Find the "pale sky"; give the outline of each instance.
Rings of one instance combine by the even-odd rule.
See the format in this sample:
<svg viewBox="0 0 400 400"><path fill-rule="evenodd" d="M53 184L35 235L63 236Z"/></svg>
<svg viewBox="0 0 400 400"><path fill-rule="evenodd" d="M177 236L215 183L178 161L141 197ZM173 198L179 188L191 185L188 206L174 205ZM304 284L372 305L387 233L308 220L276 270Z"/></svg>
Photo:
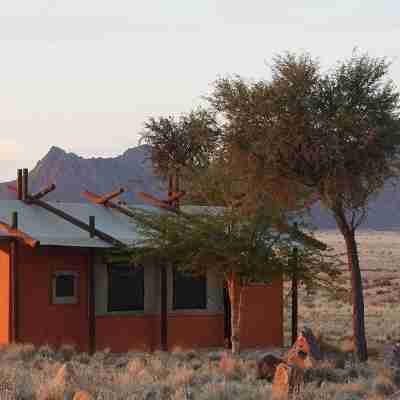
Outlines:
<svg viewBox="0 0 400 400"><path fill-rule="evenodd" d="M186 112L201 102L200 98L209 92L212 83L217 77L236 74L251 78L268 78L268 64L274 55L286 51L306 51L319 58L324 66L331 66L339 59L349 57L354 46L375 56L387 56L393 63L390 75L400 88L400 2L393 0L281 0L277 1L193 0L0 0L0 181L15 177L16 167L32 168L53 144L86 157L118 155L128 148L136 145L144 121L150 116L164 116Z"/></svg>

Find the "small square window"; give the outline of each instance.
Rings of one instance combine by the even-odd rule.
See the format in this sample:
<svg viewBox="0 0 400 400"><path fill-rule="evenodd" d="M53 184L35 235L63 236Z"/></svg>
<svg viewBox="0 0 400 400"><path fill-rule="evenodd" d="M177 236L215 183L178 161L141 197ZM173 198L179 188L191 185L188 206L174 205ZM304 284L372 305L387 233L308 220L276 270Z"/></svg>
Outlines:
<svg viewBox="0 0 400 400"><path fill-rule="evenodd" d="M62 271L58 271L53 274L52 285L52 304L78 304L78 272Z"/></svg>

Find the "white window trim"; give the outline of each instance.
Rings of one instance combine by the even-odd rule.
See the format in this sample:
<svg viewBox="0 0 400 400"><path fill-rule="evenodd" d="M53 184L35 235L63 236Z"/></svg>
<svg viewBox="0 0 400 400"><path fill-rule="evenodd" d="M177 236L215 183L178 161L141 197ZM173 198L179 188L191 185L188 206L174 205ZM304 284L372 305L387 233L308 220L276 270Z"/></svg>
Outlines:
<svg viewBox="0 0 400 400"><path fill-rule="evenodd" d="M79 272L68 270L55 270L52 275L52 304L58 305L63 304L79 304ZM71 274L74 278L74 296L68 296L62 297L56 296L56 278L59 276L71 276Z"/></svg>

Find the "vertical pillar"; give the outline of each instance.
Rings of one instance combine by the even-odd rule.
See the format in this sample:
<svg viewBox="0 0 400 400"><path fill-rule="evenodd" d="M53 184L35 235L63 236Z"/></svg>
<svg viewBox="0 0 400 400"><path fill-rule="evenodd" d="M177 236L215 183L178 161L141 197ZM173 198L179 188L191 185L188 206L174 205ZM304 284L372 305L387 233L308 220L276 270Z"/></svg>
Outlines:
<svg viewBox="0 0 400 400"><path fill-rule="evenodd" d="M168 306L167 297L168 293L167 286L167 270L166 265L162 265L161 268L161 307L160 326L161 348L162 351L168 351Z"/></svg>
<svg viewBox="0 0 400 400"><path fill-rule="evenodd" d="M297 275L298 253L298 249L294 247L292 255L292 264L293 268L292 275L292 346L297 339L298 333L298 286Z"/></svg>
<svg viewBox="0 0 400 400"><path fill-rule="evenodd" d="M96 329L95 306L95 282L94 259L94 250L90 248L88 258L88 321L89 353L94 354L96 350Z"/></svg>
<svg viewBox="0 0 400 400"><path fill-rule="evenodd" d="M14 343L18 341L18 241L14 238L10 243L10 326L9 333L10 341ZM18 229L18 216L17 212L12 212L12 221L11 225L13 229Z"/></svg>
<svg viewBox="0 0 400 400"><path fill-rule="evenodd" d="M95 216L89 216L89 230L90 236L92 239L95 235Z"/></svg>
<svg viewBox="0 0 400 400"><path fill-rule="evenodd" d="M226 348L231 348L232 344L231 343L231 308L228 290L226 284L225 282L223 290L224 310L224 344Z"/></svg>

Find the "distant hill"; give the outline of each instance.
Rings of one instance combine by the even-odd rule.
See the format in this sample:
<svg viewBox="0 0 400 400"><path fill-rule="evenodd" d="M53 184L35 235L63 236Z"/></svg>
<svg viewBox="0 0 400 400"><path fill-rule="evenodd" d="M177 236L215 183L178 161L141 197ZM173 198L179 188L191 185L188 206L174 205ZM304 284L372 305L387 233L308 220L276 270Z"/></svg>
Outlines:
<svg viewBox="0 0 400 400"><path fill-rule="evenodd" d="M135 196L136 192L141 191L162 196L162 185L158 178L154 176L150 159L150 148L146 145L130 148L121 155L113 158L84 158L72 153L68 153L62 149L52 146L46 156L38 162L34 169L30 171L30 191L34 192L54 182L57 186L56 190L48 195L46 199L55 201L86 202L80 194L83 190L88 190L100 194L109 192L123 186L128 192L119 198L131 203L140 203L140 199ZM367 220L361 227L380 230L391 230L400 229L400 185L397 189L392 184L387 184L377 198L370 203L370 209ZM335 222L328 212L316 204L312 209L312 223L320 229L329 229L336 228ZM0 199L10 199L15 198L16 194L8 190L7 185L14 182L0 183Z"/></svg>
<svg viewBox="0 0 400 400"><path fill-rule="evenodd" d="M154 194L159 194L161 190L161 182L152 174L152 166L149 157L149 148L147 144L129 149L119 156L112 158L84 158L72 153L68 153L62 149L54 146L48 152L29 173L29 185L32 193L52 183L57 185L57 189L45 198L54 201L59 200L70 202L84 202L85 200L80 194L84 189L100 194L106 193L123 186L128 192L119 198L129 202L140 202L134 194L139 191L143 191ZM16 195L7 188L7 184L14 184L15 182L0 183L0 199L14 199Z"/></svg>
<svg viewBox="0 0 400 400"><path fill-rule="evenodd" d="M400 182L395 186L393 181L392 183L387 183L379 194L369 202L368 214L367 218L360 228L363 229L388 230L396 230L400 229ZM336 228L336 224L330 213L318 204L312 208L312 223L320 229L331 229Z"/></svg>

